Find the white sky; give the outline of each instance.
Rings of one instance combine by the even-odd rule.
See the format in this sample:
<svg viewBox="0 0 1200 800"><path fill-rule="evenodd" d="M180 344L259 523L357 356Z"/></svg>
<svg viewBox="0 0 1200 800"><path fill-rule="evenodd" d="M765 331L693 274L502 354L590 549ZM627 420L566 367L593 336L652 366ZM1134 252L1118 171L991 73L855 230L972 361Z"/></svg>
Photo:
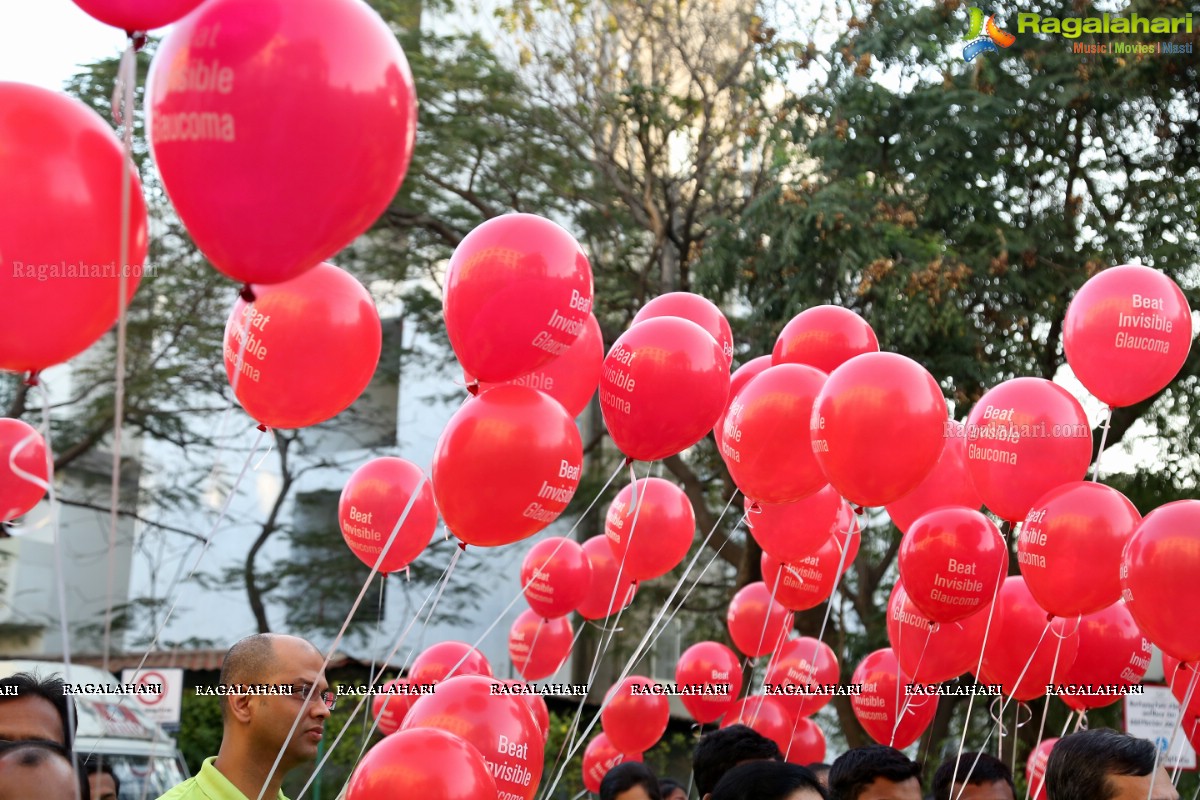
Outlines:
<svg viewBox="0 0 1200 800"><path fill-rule="evenodd" d="M13 81L31 84L54 90L61 90L64 82L73 75L79 64L91 63L104 57L120 55L126 43L125 33L91 18L70 0L0 0L0 81Z"/></svg>

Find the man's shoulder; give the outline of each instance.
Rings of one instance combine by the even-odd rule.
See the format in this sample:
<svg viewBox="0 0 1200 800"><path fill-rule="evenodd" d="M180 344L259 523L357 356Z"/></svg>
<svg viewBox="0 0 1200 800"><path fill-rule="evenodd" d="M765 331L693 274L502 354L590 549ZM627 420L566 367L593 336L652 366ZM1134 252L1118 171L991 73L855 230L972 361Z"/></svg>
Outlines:
<svg viewBox="0 0 1200 800"><path fill-rule="evenodd" d="M194 800L197 798L206 798L206 795L197 784L197 777L192 777L175 786L157 798L157 800Z"/></svg>

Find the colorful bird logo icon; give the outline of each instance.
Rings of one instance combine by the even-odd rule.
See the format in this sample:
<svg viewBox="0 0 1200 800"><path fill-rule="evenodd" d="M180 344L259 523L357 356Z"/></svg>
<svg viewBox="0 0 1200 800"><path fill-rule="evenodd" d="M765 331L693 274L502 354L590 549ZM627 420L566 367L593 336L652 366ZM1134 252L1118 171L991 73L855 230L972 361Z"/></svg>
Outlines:
<svg viewBox="0 0 1200 800"><path fill-rule="evenodd" d="M999 48L1007 48L1015 42L1015 36L1001 29L995 21L995 15L985 15L981 9L971 6L968 10L970 16L968 32L963 40L968 43L964 46L963 57L966 62L972 61L977 55L987 52L999 52Z"/></svg>

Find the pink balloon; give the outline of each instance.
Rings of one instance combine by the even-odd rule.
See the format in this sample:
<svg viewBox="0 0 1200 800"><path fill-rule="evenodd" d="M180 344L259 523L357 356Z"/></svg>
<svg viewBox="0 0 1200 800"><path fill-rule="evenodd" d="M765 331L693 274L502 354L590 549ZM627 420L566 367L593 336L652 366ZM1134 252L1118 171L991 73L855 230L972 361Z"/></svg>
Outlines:
<svg viewBox="0 0 1200 800"><path fill-rule="evenodd" d="M785 325L774 346L772 358L774 364L790 363L807 364L827 373L831 372L843 363L858 355L879 351L877 338L869 325L855 313L837 306L824 305L810 308L801 312Z"/></svg>
<svg viewBox="0 0 1200 800"><path fill-rule="evenodd" d="M749 498L745 499L746 524L755 540L763 550L777 560L788 563L798 561L818 551L840 527L844 505L840 497L832 487L826 486L817 492L801 500L785 504L760 503Z"/></svg>
<svg viewBox="0 0 1200 800"><path fill-rule="evenodd" d="M946 439L942 454L932 470L918 486L906 495L886 505L887 514L902 532L906 532L914 521L928 512L943 506L958 506L977 510L984 504L971 480L966 464L966 428L964 423L949 420L946 424Z"/></svg>
<svg viewBox="0 0 1200 800"><path fill-rule="evenodd" d="M135 32L144 32L163 27L177 21L197 7L203 0L154 0L150 3L145 0L74 0L75 4L91 16L101 22L124 31L131 35Z"/></svg>
<svg viewBox="0 0 1200 800"><path fill-rule="evenodd" d="M709 333L720 346L728 369L733 358L733 336L727 319L717 306L705 297L689 292L672 292L653 298L640 309L630 323L631 327L651 318L666 316L678 317L692 321Z"/></svg>

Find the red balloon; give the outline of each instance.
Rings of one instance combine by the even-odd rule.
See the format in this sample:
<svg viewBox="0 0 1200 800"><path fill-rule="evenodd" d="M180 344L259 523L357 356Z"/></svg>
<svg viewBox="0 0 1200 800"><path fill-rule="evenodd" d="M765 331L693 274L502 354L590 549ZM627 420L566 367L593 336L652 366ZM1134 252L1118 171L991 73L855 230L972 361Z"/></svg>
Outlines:
<svg viewBox="0 0 1200 800"><path fill-rule="evenodd" d="M1038 500L1025 518L1017 544L1017 557L1021 572L1037 604L1058 617L1073 617L1094 613L1114 604L1121 597L1120 568L1123 549L1142 520L1138 511L1121 492L1099 483L1082 481L1065 484L1052 490Z"/></svg>
<svg viewBox="0 0 1200 800"><path fill-rule="evenodd" d="M261 424L280 429L302 428L328 420L347 408L361 395L376 371L382 347L382 328L377 308L365 288L353 276L333 265L322 263L290 281L258 288L253 305L237 299L226 325L224 340L224 361L228 379L245 411Z"/></svg>
<svg viewBox="0 0 1200 800"><path fill-rule="evenodd" d="M593 294L592 270L585 254L572 234L548 219L530 214L508 214L488 220L475 228L458 244L451 258L445 282L443 310L451 345L465 371L482 381L500 383L522 376L565 354L584 331L591 311Z"/></svg>
<svg viewBox="0 0 1200 800"><path fill-rule="evenodd" d="M421 728L401 731L387 737L370 749L354 769L346 789L346 800L391 800L402 797L419 797L425 800L497 800L498 791L488 763L478 749L463 737L435 728Z"/></svg>
<svg viewBox="0 0 1200 800"><path fill-rule="evenodd" d="M665 695L652 693L662 688L654 681L643 676L629 676L610 689L606 696L606 703L601 711L601 725L613 746L624 752L643 752L654 746L665 732L669 719L669 703Z"/></svg>
<svg viewBox="0 0 1200 800"><path fill-rule="evenodd" d="M776 600L772 600L770 592L764 582L758 581L746 585L736 593L730 602L727 617L727 623L734 645L743 653L754 658L773 652L786 638L793 625L793 614Z"/></svg>
<svg viewBox="0 0 1200 800"><path fill-rule="evenodd" d="M1023 520L1035 502L1050 490L1085 476L1092 454L1091 428L1080 403L1061 386L1040 378L1018 378L1001 383L984 394L971 411L967 424L967 467L974 485L988 508L1003 519L1015 522Z"/></svg>
<svg viewBox="0 0 1200 800"><path fill-rule="evenodd" d="M429 647L415 658L409 670L408 678L411 684L419 686L440 683L452 677L471 675L489 677L493 675L490 665L481 652L475 648L462 642L450 640L438 643Z"/></svg>
<svg viewBox="0 0 1200 800"><path fill-rule="evenodd" d="M937 709L937 698L931 695L907 696L904 687L912 682L911 678L901 670L894 652L889 647L870 653L853 672L852 683L862 685L861 694L850 697L854 714L867 733L878 743L902 749L916 741L933 720Z"/></svg>
<svg viewBox="0 0 1200 800"><path fill-rule="evenodd" d="M177 21L197 7L203 0L156 0L149 2L142 0L74 0L75 4L89 15L101 22L129 33L144 32L163 27Z"/></svg>
<svg viewBox="0 0 1200 800"><path fill-rule="evenodd" d="M380 551L387 542L413 496L417 494L378 571L386 574L402 569L418 556L429 542L436 528L438 516L432 487L420 468L408 461L392 457L380 457L367 462L354 472L343 489L339 501L338 516L342 534L351 551L367 566L374 567Z"/></svg>
<svg viewBox="0 0 1200 800"><path fill-rule="evenodd" d="M1164 678L1172 693L1186 715L1195 715L1200 714L1200 679L1196 675L1196 666L1192 664L1181 664L1177 659L1166 653L1162 653L1162 661Z"/></svg>
<svg viewBox="0 0 1200 800"><path fill-rule="evenodd" d="M456 411L441 434L432 462L432 477L437 503L449 530L464 543L490 548L528 538L556 520L571 500L578 485L582 466L582 444L578 428L560 404L537 390L519 386L501 386L468 401Z"/></svg>
<svg viewBox="0 0 1200 800"><path fill-rule="evenodd" d="M824 762L827 750L825 735L819 726L810 719L801 718L794 721L789 744L784 750L784 755L787 762L806 767L810 764Z"/></svg>
<svg viewBox="0 0 1200 800"><path fill-rule="evenodd" d="M741 389L751 379L772 366L770 356L759 356L744 364L731 374L729 393L725 408L713 429L714 438L718 440L724 428L724 424L730 403Z"/></svg>
<svg viewBox="0 0 1200 800"><path fill-rule="evenodd" d="M592 793L599 793L601 781L610 769L619 764L627 762L643 762L643 755L639 753L623 753L613 746L606 734L601 732L585 748L582 759L582 770L585 787Z"/></svg>
<svg viewBox="0 0 1200 800"><path fill-rule="evenodd" d="M147 249L147 214L138 175L125 167L123 149L109 124L84 104L59 92L12 82L0 82L0 175L4 175L0 207L0 370L33 373L69 359L90 347L119 317L120 274L126 275L125 305L138 288ZM120 264L122 176L127 176L129 190L128 253L126 263Z"/></svg>
<svg viewBox="0 0 1200 800"><path fill-rule="evenodd" d="M730 404L724 428L718 437L719 450L736 485L746 496L769 503L790 503L808 497L826 485L826 479L812 452L809 427L813 402L827 379L825 374L814 368L796 364L785 364L769 368L747 383Z"/></svg>
<svg viewBox="0 0 1200 800"><path fill-rule="evenodd" d="M631 327L651 318L664 317L676 317L686 319L695 323L704 329L720 346L725 359L726 370L730 367L733 355L733 338L730 326L725 316L716 305L706 298L690 292L673 292L653 298L640 309L630 323Z"/></svg>
<svg viewBox="0 0 1200 800"><path fill-rule="evenodd" d="M526 555L520 572L524 595L531 608L541 616L550 619L564 616L575 610L587 596L591 581L591 566L581 546L573 540L560 537L550 537L535 544Z"/></svg>
<svg viewBox="0 0 1200 800"><path fill-rule="evenodd" d="M729 390L728 364L717 342L695 323L676 317L655 317L631 327L615 342L605 359L600 385L600 406L605 423L618 449L630 459L652 461L676 454L694 445L707 435L725 408Z"/></svg>
<svg viewBox="0 0 1200 800"><path fill-rule="evenodd" d="M924 616L909 598L901 582L897 581L893 588L888 605L887 627L889 640L903 670L919 683L935 684L950 680L978 667L989 616L989 607L985 606L974 614L956 622L935 623Z"/></svg>
<svg viewBox="0 0 1200 800"><path fill-rule="evenodd" d="M1150 663L1152 645L1142 635L1124 603L1118 601L1100 611L1084 615L1079 626L1079 647L1074 663L1057 682L1078 686L1132 686L1140 684ZM1119 695L1064 695L1059 696L1072 709L1079 711L1107 706L1119 701Z"/></svg>
<svg viewBox="0 0 1200 800"><path fill-rule="evenodd" d="M773 349L772 360L774 364L790 363L807 364L827 373L831 372L843 363L860 354L877 352L879 348L877 338L870 326L858 314L838 306L822 305L801 311L787 323L779 335Z"/></svg>
<svg viewBox="0 0 1200 800"><path fill-rule="evenodd" d="M395 197L408 167L416 137L417 99L408 63L392 31L372 8L355 0L209 0L173 28L157 49L147 81L148 136L156 165L173 206L199 248L219 271L243 283L268 284L286 281L328 259L368 229Z"/></svg>
<svg viewBox="0 0 1200 800"><path fill-rule="evenodd" d="M402 731L423 728L442 729L458 735L477 748L491 769L498 791L508 797L530 800L536 795L544 765L544 741L537 724L524 701L514 695L503 693L504 684L491 678L477 675L462 675L442 682L434 693L419 697L404 720ZM393 795L411 797L420 795Z"/></svg>
<svg viewBox="0 0 1200 800"><path fill-rule="evenodd" d="M890 518L902 532L907 533L912 523L929 511L945 506L957 506L978 510L983 503L969 476L966 466L966 429L963 423L949 420L946 425L946 439L941 455L933 469L917 487L899 499L887 504L886 509Z"/></svg>
<svg viewBox="0 0 1200 800"><path fill-rule="evenodd" d="M1200 661L1200 627L1195 624L1195 612L1200 606L1200 517L1200 500L1180 500L1159 507L1146 516L1125 548L1121 570L1123 596L1140 630L1166 653L1186 662Z"/></svg>
<svg viewBox="0 0 1200 800"><path fill-rule="evenodd" d="M758 695L751 695L736 702L722 720L720 727L725 728L734 725L746 725L761 735L775 742L782 752L787 750L791 742L793 725L792 720L782 706L775 698Z"/></svg>
<svg viewBox="0 0 1200 800"><path fill-rule="evenodd" d="M639 480L623 488L610 504L605 521L605 532L618 563L622 563L625 574L637 580L649 580L666 574L684 559L695 537L696 525L692 505L683 490L668 480L652 477Z"/></svg>
<svg viewBox="0 0 1200 800"><path fill-rule="evenodd" d="M849 501L862 506L881 506L901 498L920 485L936 463L943 449L947 407L939 386L927 370L912 360L894 353L868 353L849 360L832 373L815 400L811 420L812 445L816 459L830 483Z"/></svg>
<svg viewBox="0 0 1200 800"><path fill-rule="evenodd" d="M979 511L963 508L947 507L934 510L915 521L901 542L898 559L900 574L910 601L931 621L946 623L961 620L974 614L991 603L1001 579L1007 574L1009 559L1008 546L995 525Z"/></svg>
<svg viewBox="0 0 1200 800"><path fill-rule="evenodd" d="M604 355L602 334L594 315L587 314L581 334L563 353L530 372L510 380L505 383L530 387L542 391L560 402L573 418L578 417L587 407L596 391L601 372ZM502 384L480 382L477 390L482 393ZM469 385L474 379L467 373L466 378Z"/></svg>
<svg viewBox="0 0 1200 800"><path fill-rule="evenodd" d="M620 569L620 563L615 557L606 536L600 535L585 541L582 548L591 568L591 581L584 599L577 607L578 613L586 619L595 620L607 617L629 606L635 596L638 584L626 571ZM618 589L624 586L624 596Z"/></svg>
<svg viewBox="0 0 1200 800"><path fill-rule="evenodd" d="M1026 764L1026 780L1031 792L1032 800L1047 800L1047 793L1044 781L1047 763L1051 750L1058 741L1058 738L1043 739L1029 754Z"/></svg>
<svg viewBox="0 0 1200 800"><path fill-rule="evenodd" d="M1004 694L1019 701L1028 701L1044 695L1048 684L1062 682L1075 660L1079 645L1078 625L1074 619L1055 618L1048 622L1048 615L1034 600L1021 576L1008 576L1002 584L996 598L996 606L991 627L983 652L982 666L977 677L984 684L1000 684Z"/></svg>
<svg viewBox="0 0 1200 800"><path fill-rule="evenodd" d="M742 688L742 675L740 662L735 653L723 644L711 641L704 641L693 645L681 654L675 670L676 683L680 685L727 685L729 690L719 695L683 694L679 699L692 717L700 724L712 722L724 715L736 700Z"/></svg>
<svg viewBox="0 0 1200 800"><path fill-rule="evenodd" d="M22 515L33 509L46 493L45 489L14 471L12 466L14 461L18 469L48 484L48 466L44 439L38 431L23 421L7 418L0 418L0 522L6 522ZM14 460L13 450L18 450Z"/></svg>
<svg viewBox="0 0 1200 800"><path fill-rule="evenodd" d="M571 649L574 633L569 621L564 616L548 621L528 608L518 616L511 626L508 641L508 649L514 668L529 682L552 676L566 661Z"/></svg>
<svg viewBox="0 0 1200 800"><path fill-rule="evenodd" d="M828 537L825 544L813 554L786 564L764 552L760 561L763 580L768 590L774 592L777 602L794 612L817 607L831 597L839 580L853 562L858 553L860 538L857 533L848 535L834 533ZM845 556L841 555L844 546L847 550Z"/></svg>
<svg viewBox="0 0 1200 800"><path fill-rule="evenodd" d="M781 562L796 562L818 551L839 528L843 503L840 497L832 487L826 486L817 492L801 500L785 504L762 503L747 497L744 501L747 528L763 551Z"/></svg>
<svg viewBox="0 0 1200 800"><path fill-rule="evenodd" d="M408 711L419 695L409 693L409 688L414 685L406 678L398 678L384 684L380 691L373 695L371 705L372 716L377 722L377 727L382 734L389 735L399 730Z"/></svg>
<svg viewBox="0 0 1200 800"><path fill-rule="evenodd" d="M805 717L817 712L832 700L834 691L825 689L838 685L840 670L838 661L832 649L825 643L810 636L787 640L773 657L766 670L764 688L792 717Z"/></svg>
<svg viewBox="0 0 1200 800"><path fill-rule="evenodd" d="M545 699L539 694L522 692L519 696L525 701L542 735L543 742L549 737L550 724L549 711ZM504 682L509 685L520 683L519 681L510 680Z"/></svg>
<svg viewBox="0 0 1200 800"><path fill-rule="evenodd" d="M1181 722L1181 727L1186 738L1191 745L1193 750L1200 751L1200 715L1185 713ZM1176 752L1175 748L1172 748L1172 754Z"/></svg>
<svg viewBox="0 0 1200 800"><path fill-rule="evenodd" d="M1177 284L1162 272L1140 265L1122 265L1101 272L1088 280L1069 303L1064 323L1064 347L1067 360L1077 378L1094 395L1107 405L1114 407L1129 406L1154 395L1172 381L1185 363L1191 346L1192 316L1187 300Z"/></svg>

